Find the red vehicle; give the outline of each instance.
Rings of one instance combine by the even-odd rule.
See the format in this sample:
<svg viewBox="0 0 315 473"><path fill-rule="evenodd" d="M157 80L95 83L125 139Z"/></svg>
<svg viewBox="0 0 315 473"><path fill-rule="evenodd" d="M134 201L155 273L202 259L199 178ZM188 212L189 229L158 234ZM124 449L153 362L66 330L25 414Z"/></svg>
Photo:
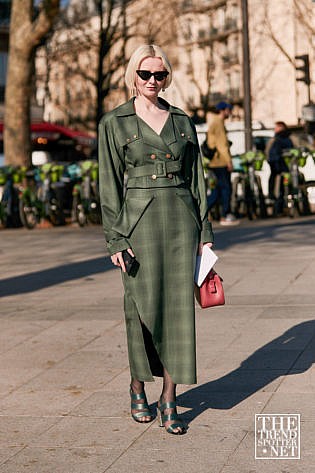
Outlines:
<svg viewBox="0 0 315 473"><path fill-rule="evenodd" d="M70 129L66 127L45 122L40 122L31 124L32 156L32 164L39 165L52 161L59 162L73 162L90 158L94 153L96 146L96 139L92 136L86 133ZM3 123L0 123L0 166L4 165L3 146Z"/></svg>

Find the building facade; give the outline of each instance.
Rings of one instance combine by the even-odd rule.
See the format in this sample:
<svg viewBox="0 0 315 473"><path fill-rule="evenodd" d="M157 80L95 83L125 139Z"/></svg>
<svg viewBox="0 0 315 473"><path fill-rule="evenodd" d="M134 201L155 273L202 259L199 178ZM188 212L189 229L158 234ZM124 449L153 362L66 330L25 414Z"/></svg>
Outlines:
<svg viewBox="0 0 315 473"><path fill-rule="evenodd" d="M227 100L235 105L233 112L235 121L243 119L243 77L242 54L243 27L242 22L242 0L160 0L158 7L143 0L121 0L116 2L110 25L105 23L111 1L103 0L103 27L101 32L100 12L94 0L83 1L71 0L62 21L46 45L38 50L36 66L37 73L36 96L38 104L43 107L45 120L87 130L95 130L98 115L96 103L101 90L103 94L103 110L107 111L122 102L128 97L124 84L124 66L133 50L140 44L153 42L162 46L169 56L174 69L174 83L164 94L165 99L180 107L200 121L204 120L207 110L221 100ZM302 119L302 108L315 93L314 86L315 73L314 38L315 27L314 16L315 3L309 0L248 0L250 48L252 118L270 126L277 120L283 120L292 126ZM310 88L303 82L296 81L298 61L294 57L300 55L309 55L311 81ZM100 44L101 34L113 34L109 49L102 58L104 75L100 78ZM4 86L6 53L0 52L0 93ZM0 6L9 4L10 0L0 0Z"/></svg>

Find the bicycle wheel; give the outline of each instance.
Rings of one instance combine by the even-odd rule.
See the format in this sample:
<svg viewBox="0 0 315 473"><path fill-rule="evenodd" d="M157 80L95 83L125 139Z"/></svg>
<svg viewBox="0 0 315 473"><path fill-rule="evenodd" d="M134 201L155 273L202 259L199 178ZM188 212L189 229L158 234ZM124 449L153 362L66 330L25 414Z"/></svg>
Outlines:
<svg viewBox="0 0 315 473"><path fill-rule="evenodd" d="M309 211L311 214L315 213L315 181L307 181L305 184L305 192L307 200Z"/></svg>
<svg viewBox="0 0 315 473"><path fill-rule="evenodd" d="M242 217L246 214L245 191L245 181L243 177L242 176L238 176L233 180L232 187L231 205L232 213L238 218Z"/></svg>
<svg viewBox="0 0 315 473"><path fill-rule="evenodd" d="M253 194L253 198L255 203L255 207L254 212L257 218L266 218L267 216L267 210L264 196L262 190L261 184L259 179L256 176L255 178Z"/></svg>
<svg viewBox="0 0 315 473"><path fill-rule="evenodd" d="M55 226L65 225L65 219L63 211L59 204L57 199L55 198L57 197L52 196L49 201L49 204L48 217L51 223Z"/></svg>
<svg viewBox="0 0 315 473"><path fill-rule="evenodd" d="M39 215L38 210L34 204L32 204L30 199L26 196L22 196L20 199L19 204L19 213L21 221L23 225L24 226L29 229L33 229L35 227L39 220Z"/></svg>
<svg viewBox="0 0 315 473"><path fill-rule="evenodd" d="M75 195L74 194L73 201L72 212L74 219L79 225L80 227L84 227L87 223L87 219L82 202L81 198L79 194Z"/></svg>
<svg viewBox="0 0 315 473"><path fill-rule="evenodd" d="M95 224L100 224L101 220L100 207L99 202L94 198L92 198L89 203L88 206L88 211L87 218L90 223Z"/></svg>

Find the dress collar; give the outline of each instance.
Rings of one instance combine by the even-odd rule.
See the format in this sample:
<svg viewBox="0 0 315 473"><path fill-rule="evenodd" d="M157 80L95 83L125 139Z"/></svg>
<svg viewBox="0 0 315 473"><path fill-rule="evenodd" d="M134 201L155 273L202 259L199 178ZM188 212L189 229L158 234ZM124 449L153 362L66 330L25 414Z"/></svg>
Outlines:
<svg viewBox="0 0 315 473"><path fill-rule="evenodd" d="M136 113L134 107L134 103L135 97L132 97L131 99L117 108L117 112L116 115L120 117L135 115L136 115ZM171 105L165 100L159 97L158 99L160 103L164 105L168 110L170 114L175 115L179 115L186 116L185 112L178 108Z"/></svg>

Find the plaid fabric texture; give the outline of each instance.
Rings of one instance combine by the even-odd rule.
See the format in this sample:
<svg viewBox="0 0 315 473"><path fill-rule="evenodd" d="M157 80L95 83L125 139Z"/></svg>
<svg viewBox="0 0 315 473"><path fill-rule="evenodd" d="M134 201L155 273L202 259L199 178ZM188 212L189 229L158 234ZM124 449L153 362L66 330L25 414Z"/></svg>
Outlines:
<svg viewBox="0 0 315 473"><path fill-rule="evenodd" d="M129 189L126 200L140 198L149 193L153 198L147 210L142 216L129 238L131 246L139 263L139 268L135 278L123 273L125 293L125 312L131 373L134 378L146 381L152 380L152 376L147 358L144 352L140 319L149 330L163 366L167 369L175 383L192 384L196 382L194 295L193 278L199 233L198 225L193 215L193 207L189 208L186 203L192 200L188 189L163 188L159 189Z"/></svg>
<svg viewBox="0 0 315 473"><path fill-rule="evenodd" d="M168 371L175 383L194 384L196 379L195 312L193 277L198 244L200 240L204 242L213 241L211 226L207 220L207 208L204 178L198 144L194 127L185 113L169 105L170 115L160 135L156 134L146 123L136 117L131 100L103 117L100 124L99 137L100 192L104 230L110 254L132 247L139 264L138 271L134 277L122 274L125 293L124 302L130 367L132 378L151 382L154 376L161 376L160 369L155 367L154 354ZM124 173L129 167L147 165L153 161L181 160L182 172L175 176L164 176L153 180L150 176L129 179L127 190L124 196ZM148 333L153 350L148 348Z"/></svg>

